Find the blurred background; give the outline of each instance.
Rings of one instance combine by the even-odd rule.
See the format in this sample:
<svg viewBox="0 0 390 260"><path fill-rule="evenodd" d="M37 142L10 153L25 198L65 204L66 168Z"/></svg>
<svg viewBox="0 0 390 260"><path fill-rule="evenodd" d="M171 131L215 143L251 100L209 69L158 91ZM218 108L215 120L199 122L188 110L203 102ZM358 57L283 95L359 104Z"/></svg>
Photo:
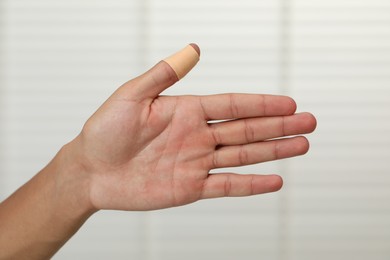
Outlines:
<svg viewBox="0 0 390 260"><path fill-rule="evenodd" d="M184 79L164 94L206 94L226 92L240 92L282 94L290 95L298 102L298 111L311 111L319 119L316 133L309 136L311 150L307 156L235 169L239 173L280 173L285 181L284 188L277 193L247 198L233 198L202 201L183 207L151 212L102 212L95 214L53 259L137 259L141 260L194 259L273 259L277 260L308 259L390 259L390 0L202 0L190 1L176 0L0 0L0 200L4 199L46 165L59 149L77 135L86 120L119 85L145 71L157 62L191 42L197 42L202 50L201 63Z"/></svg>

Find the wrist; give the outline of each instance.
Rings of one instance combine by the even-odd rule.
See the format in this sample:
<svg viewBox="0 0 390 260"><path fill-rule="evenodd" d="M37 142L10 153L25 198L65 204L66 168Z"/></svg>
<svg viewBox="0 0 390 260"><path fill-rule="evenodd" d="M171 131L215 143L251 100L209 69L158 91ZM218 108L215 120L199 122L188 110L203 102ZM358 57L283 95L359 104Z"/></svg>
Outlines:
<svg viewBox="0 0 390 260"><path fill-rule="evenodd" d="M78 144L78 140L77 138L62 147L48 167L52 164L52 167L56 167L55 176L56 196L62 201L66 203L66 207L67 214L72 214L68 217L76 217L89 216L98 211L91 202L90 197L90 176L83 160Z"/></svg>
<svg viewBox="0 0 390 260"><path fill-rule="evenodd" d="M0 229L2 233L0 237L0 258L25 259L49 259L83 224L96 210L89 201L89 189L88 176L77 156L76 146L71 142L62 148L48 165L12 195L0 204Z"/></svg>

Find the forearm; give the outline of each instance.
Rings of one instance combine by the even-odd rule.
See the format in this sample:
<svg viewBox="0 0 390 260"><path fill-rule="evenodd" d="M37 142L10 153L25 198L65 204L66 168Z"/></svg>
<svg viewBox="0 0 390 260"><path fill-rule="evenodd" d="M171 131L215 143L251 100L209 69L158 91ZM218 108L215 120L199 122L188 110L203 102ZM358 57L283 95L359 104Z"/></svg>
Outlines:
<svg viewBox="0 0 390 260"><path fill-rule="evenodd" d="M79 164L73 160L74 156L69 150L68 145L63 148L48 165L28 182L7 199L0 204L0 259L49 259L81 226L95 211L88 201L88 183L83 175L83 171Z"/></svg>

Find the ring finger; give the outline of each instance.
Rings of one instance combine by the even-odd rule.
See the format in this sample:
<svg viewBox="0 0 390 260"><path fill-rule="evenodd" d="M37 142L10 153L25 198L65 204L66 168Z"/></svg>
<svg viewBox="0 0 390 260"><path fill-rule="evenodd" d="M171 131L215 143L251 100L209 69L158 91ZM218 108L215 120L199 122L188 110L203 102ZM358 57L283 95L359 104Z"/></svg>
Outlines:
<svg viewBox="0 0 390 260"><path fill-rule="evenodd" d="M252 143L280 137L304 134L312 132L316 125L315 118L309 113L300 113L289 116L267 117L251 118L211 124L210 127L216 143L216 145L236 145Z"/></svg>
<svg viewBox="0 0 390 260"><path fill-rule="evenodd" d="M228 146L224 146L216 150L212 155L211 169L230 167L234 167L248 165L297 156L305 154L309 148L309 142L305 137L300 136L296 137L253 143L242 145Z"/></svg>

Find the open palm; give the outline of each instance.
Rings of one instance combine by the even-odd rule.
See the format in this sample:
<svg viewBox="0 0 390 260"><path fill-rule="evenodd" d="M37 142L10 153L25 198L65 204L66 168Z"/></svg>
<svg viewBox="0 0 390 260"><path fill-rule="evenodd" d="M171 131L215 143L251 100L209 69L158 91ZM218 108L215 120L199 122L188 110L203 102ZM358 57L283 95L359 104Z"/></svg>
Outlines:
<svg viewBox="0 0 390 260"><path fill-rule="evenodd" d="M246 196L279 190L283 182L277 175L241 175L230 173L209 174L210 170L217 168L240 166L304 154L308 149L308 142L305 137L281 138L287 136L308 133L314 130L316 122L314 117L308 113L295 114L296 104L291 98L280 96L240 94L226 94L207 96L158 96L162 91L176 82L177 78L174 72L167 63L161 62L148 72L126 83L114 93L88 121L78 139L85 166L89 173L89 191L92 204L98 209L151 210L187 204L201 199L228 196Z"/></svg>

